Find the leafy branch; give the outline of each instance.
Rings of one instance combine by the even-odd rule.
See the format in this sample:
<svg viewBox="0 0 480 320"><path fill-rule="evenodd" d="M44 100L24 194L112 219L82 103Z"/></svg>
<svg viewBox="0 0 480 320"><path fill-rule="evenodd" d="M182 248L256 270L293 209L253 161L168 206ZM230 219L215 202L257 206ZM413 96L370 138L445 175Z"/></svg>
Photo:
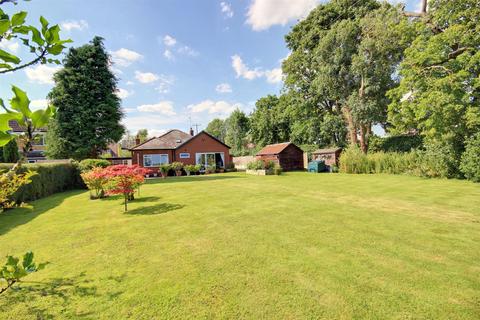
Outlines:
<svg viewBox="0 0 480 320"><path fill-rule="evenodd" d="M33 252L27 252L23 257L21 264L19 258L11 256L7 256L7 260L3 267L0 270L0 283L3 282L6 284L2 287L0 287L0 294L5 292L14 285L19 282L25 277L32 273L36 272L43 269L46 265L46 263L42 263L37 265L34 261L34 256Z"/></svg>
<svg viewBox="0 0 480 320"><path fill-rule="evenodd" d="M60 28L58 25L50 26L48 21L41 15L40 20L41 28L39 29L31 25L27 25L25 21L28 13L24 11L17 12L10 17L0 8L0 41L10 41L14 39L19 39L36 57L24 64L19 57L3 49L0 49L0 74L2 74L16 71L38 63L44 64L49 63L61 64L58 59L47 58L49 55L54 56L60 55L66 47L64 45L73 41L69 39L61 39L59 34ZM1 0L0 5L5 2Z"/></svg>

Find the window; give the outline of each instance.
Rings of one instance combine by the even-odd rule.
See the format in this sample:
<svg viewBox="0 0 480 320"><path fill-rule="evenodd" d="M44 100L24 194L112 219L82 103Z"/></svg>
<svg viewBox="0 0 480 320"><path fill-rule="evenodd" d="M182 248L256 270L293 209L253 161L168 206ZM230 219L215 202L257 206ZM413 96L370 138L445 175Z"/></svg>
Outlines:
<svg viewBox="0 0 480 320"><path fill-rule="evenodd" d="M148 154L143 156L143 161L144 167L158 167L163 164L165 164L169 162L168 154Z"/></svg>
<svg viewBox="0 0 480 320"><path fill-rule="evenodd" d="M209 166L215 166L218 168L223 168L224 166L224 153L196 153L196 163L202 165L202 167Z"/></svg>
<svg viewBox="0 0 480 320"><path fill-rule="evenodd" d="M190 153L180 153L179 156L181 159L189 159L190 157Z"/></svg>

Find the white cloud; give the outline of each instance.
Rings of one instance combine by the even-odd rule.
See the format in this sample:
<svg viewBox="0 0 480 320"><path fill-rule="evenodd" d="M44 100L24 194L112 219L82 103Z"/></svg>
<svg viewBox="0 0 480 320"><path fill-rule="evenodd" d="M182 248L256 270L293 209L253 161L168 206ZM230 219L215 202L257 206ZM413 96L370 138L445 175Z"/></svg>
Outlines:
<svg viewBox="0 0 480 320"><path fill-rule="evenodd" d="M245 64L239 55L233 55L232 58L232 66L236 74L236 78L243 78L249 80L253 80L261 77L265 77L269 83L277 83L282 81L282 72L281 68L276 68L269 70L264 71L259 68L251 69Z"/></svg>
<svg viewBox="0 0 480 320"><path fill-rule="evenodd" d="M253 0L248 9L247 18L247 23L251 25L253 30L258 31L267 29L274 25L286 25L289 21L305 17L314 7L318 4L319 0Z"/></svg>
<svg viewBox="0 0 480 320"><path fill-rule="evenodd" d="M117 96L121 99L124 99L132 95L133 93L133 91L129 91L125 89L121 88L118 88L117 93L116 91Z"/></svg>
<svg viewBox="0 0 480 320"><path fill-rule="evenodd" d="M157 137L162 135L166 133L169 130L163 129L148 129L148 136L151 137Z"/></svg>
<svg viewBox="0 0 480 320"><path fill-rule="evenodd" d="M169 35L165 35L163 39L163 41L164 45L169 47L174 46L177 42L177 40L171 36Z"/></svg>
<svg viewBox="0 0 480 320"><path fill-rule="evenodd" d="M174 56L172 52L168 49L167 48L164 52L165 59L166 57L169 60L173 60L174 58Z"/></svg>
<svg viewBox="0 0 480 320"><path fill-rule="evenodd" d="M273 68L275 69L265 71L265 75L269 83L277 83L281 82L283 78L282 69L280 68Z"/></svg>
<svg viewBox="0 0 480 320"><path fill-rule="evenodd" d="M77 30L81 31L89 27L87 21L83 20L66 20L68 21L63 21L61 24L61 29L65 29L66 31Z"/></svg>
<svg viewBox="0 0 480 320"><path fill-rule="evenodd" d="M48 105L49 103L47 99L35 99L30 102L30 107L32 111L41 109L45 109Z"/></svg>
<svg viewBox="0 0 480 320"><path fill-rule="evenodd" d="M233 111L237 108L241 108L243 106L238 103L234 104L224 101L218 101L206 100L196 104L187 105L187 109L194 113L208 112L210 114L216 113L219 114L228 114Z"/></svg>
<svg viewBox="0 0 480 320"><path fill-rule="evenodd" d="M126 82L127 85L134 85L134 82L129 80L129 81Z"/></svg>
<svg viewBox="0 0 480 320"><path fill-rule="evenodd" d="M188 46L182 46L176 51L179 53L187 55L194 57L199 55L199 53L195 50L191 48Z"/></svg>
<svg viewBox="0 0 480 320"><path fill-rule="evenodd" d="M126 67L139 60L143 58L143 57L144 56L139 53L125 48L121 48L121 49L112 52L111 54L113 58L113 61L120 66Z"/></svg>
<svg viewBox="0 0 480 320"><path fill-rule="evenodd" d="M220 93L231 93L232 91L232 90L231 86L227 83L221 83L216 86L215 90Z"/></svg>
<svg viewBox="0 0 480 320"><path fill-rule="evenodd" d="M39 65L35 67L29 67L25 69L25 73L30 81L38 83L43 84L52 84L54 83L53 78L54 73L58 71L61 67L52 67L45 65Z"/></svg>
<svg viewBox="0 0 480 320"><path fill-rule="evenodd" d="M258 68L256 69L249 69L246 64L244 64L240 56L239 55L235 55L231 57L232 59L232 66L236 73L237 78L241 77L250 80L261 77L263 74Z"/></svg>
<svg viewBox="0 0 480 320"><path fill-rule="evenodd" d="M160 75L157 84L158 82L158 84L155 89L156 90L161 93L167 93L169 92L171 87L174 83L175 80L173 76Z"/></svg>
<svg viewBox="0 0 480 320"><path fill-rule="evenodd" d="M11 41L7 41L3 40L5 41L0 42L0 49L2 49L10 51L12 53L17 53L19 48L19 44L16 42Z"/></svg>
<svg viewBox="0 0 480 320"><path fill-rule="evenodd" d="M221 12L223 13L226 18L232 18L234 14L234 13L232 9L230 4L225 2L221 2L220 4L221 8Z"/></svg>
<svg viewBox="0 0 480 320"><path fill-rule="evenodd" d="M159 76L156 74L149 72L145 72L135 71L135 78L140 82L145 84L147 83L151 83L156 81L159 80Z"/></svg>
<svg viewBox="0 0 480 320"><path fill-rule="evenodd" d="M137 109L140 112L158 113L169 116L173 116L177 114L176 113L173 108L173 102L169 101L161 101L161 102L154 104L147 104L138 106Z"/></svg>

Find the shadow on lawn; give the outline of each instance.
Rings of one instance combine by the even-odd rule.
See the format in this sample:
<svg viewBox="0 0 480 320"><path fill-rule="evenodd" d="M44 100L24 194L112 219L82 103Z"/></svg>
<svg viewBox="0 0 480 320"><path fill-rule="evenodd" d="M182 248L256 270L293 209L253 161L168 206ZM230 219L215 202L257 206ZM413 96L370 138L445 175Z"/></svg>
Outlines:
<svg viewBox="0 0 480 320"><path fill-rule="evenodd" d="M147 180L148 185L149 184L172 183L193 182L201 182L219 180L223 180L234 179L245 178L241 176L235 176L219 174L215 174L213 175L203 175L191 176L173 177L169 177L165 179L159 178L152 178Z"/></svg>
<svg viewBox="0 0 480 320"><path fill-rule="evenodd" d="M74 190L55 194L48 197L31 202L28 207L23 207L11 209L4 212L0 212L0 235L5 234L16 227L27 223L34 219L38 216L54 208L62 203L66 199L71 196L77 195L86 191L84 190Z"/></svg>
<svg viewBox="0 0 480 320"><path fill-rule="evenodd" d="M87 312L77 313L75 306L75 302L79 299L90 297L96 298L101 296L97 292L97 287L92 284L93 280L86 278L86 273L83 272L76 276L68 278L54 278L47 281L37 282L32 282L26 281L13 288L2 297L0 304L0 308L10 308L16 304L23 304L27 306L29 313L39 319L55 319L58 314L58 307L69 316L73 316L79 318L92 316L93 312ZM113 281L117 283L122 282L126 275L118 277L105 279L105 281ZM113 299L124 292L112 292L107 295ZM51 302L55 307L45 305L44 301ZM56 314L50 313L52 309L57 309ZM118 287L113 284L112 288Z"/></svg>
<svg viewBox="0 0 480 320"><path fill-rule="evenodd" d="M184 205L176 204L164 203L163 203L151 206L145 206L133 209L126 212L125 213L125 214L132 215L151 215L162 214L167 212L181 209L185 207ZM135 203L138 200L134 200Z"/></svg>

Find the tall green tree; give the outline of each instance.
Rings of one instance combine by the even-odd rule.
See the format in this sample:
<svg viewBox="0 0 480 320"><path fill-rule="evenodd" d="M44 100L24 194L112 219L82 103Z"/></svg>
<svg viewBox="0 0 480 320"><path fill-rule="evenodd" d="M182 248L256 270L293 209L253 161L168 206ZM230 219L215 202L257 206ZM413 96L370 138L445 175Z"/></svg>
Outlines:
<svg viewBox="0 0 480 320"><path fill-rule="evenodd" d="M231 114L225 121L226 125L225 143L231 147L231 154L237 156L246 154L246 147L249 129L249 119L243 111L236 109Z"/></svg>
<svg viewBox="0 0 480 320"><path fill-rule="evenodd" d="M395 85L394 71L402 56L403 49L408 45L408 36L411 34L407 18L403 15L400 7L394 7L386 3L381 4L374 0L357 1L353 0L333 0L325 4L320 5L310 13L308 17L296 25L286 37L287 45L293 52L283 64L283 71L286 75L285 83L288 90L296 92L301 98L300 105L309 116L315 116L320 119L316 122L322 126L324 120L330 122L343 116L345 124L348 129L350 142L357 145L359 136L362 149L367 150L367 140L373 124L385 122L388 101L384 98L385 92Z"/></svg>
<svg viewBox="0 0 480 320"><path fill-rule="evenodd" d="M207 126L206 131L207 132L223 142L225 142L226 130L226 125L224 120L218 118L214 118L216 119L211 120Z"/></svg>
<svg viewBox="0 0 480 320"><path fill-rule="evenodd" d="M46 151L51 158L62 158L66 155L75 159L96 158L106 148L108 144L120 140L124 132L124 128L120 122L123 115L121 111L120 100L116 94L117 88L117 79L110 69L110 58L104 47L102 38L96 36L90 43L80 47L70 49L64 61L64 68L55 74L55 86L50 93L49 97L53 104L58 106L55 118L56 123L50 129L52 133L49 142L61 147L61 151L57 148L50 148Z"/></svg>
<svg viewBox="0 0 480 320"><path fill-rule="evenodd" d="M480 129L480 7L477 0L448 1L444 0L431 0L428 7L428 11L422 22L417 25L419 32L413 43L405 52L405 58L400 66L399 73L401 79L399 87L389 91L389 96L392 100L388 112L389 119L393 126L392 131L400 133L411 132L418 132L430 140L450 140L458 153L463 151L465 140L475 135Z"/></svg>
<svg viewBox="0 0 480 320"><path fill-rule="evenodd" d="M142 129L138 130L136 137L140 139L140 142L143 142L147 140L148 136L148 130L146 129Z"/></svg>

